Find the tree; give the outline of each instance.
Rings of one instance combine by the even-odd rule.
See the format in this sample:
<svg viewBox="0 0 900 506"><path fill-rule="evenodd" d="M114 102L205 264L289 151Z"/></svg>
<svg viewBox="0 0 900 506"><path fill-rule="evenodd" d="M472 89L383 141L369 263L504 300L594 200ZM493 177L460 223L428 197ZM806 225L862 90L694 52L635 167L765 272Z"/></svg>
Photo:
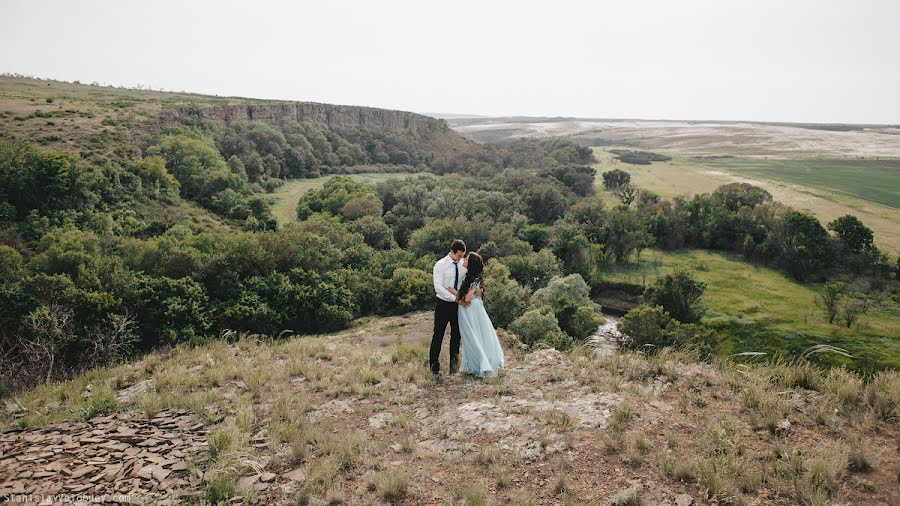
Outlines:
<svg viewBox="0 0 900 506"><path fill-rule="evenodd" d="M510 278L510 271L505 265L496 259L492 259L485 265L485 278L484 283L485 291L483 299L485 307L495 326L506 328L515 320L524 313L527 307L528 291L517 283L516 280Z"/></svg>
<svg viewBox="0 0 900 506"><path fill-rule="evenodd" d="M232 155L227 161L229 168L231 172L237 175L246 181L248 177L245 167L242 161L236 155Z"/></svg>
<svg viewBox="0 0 900 506"><path fill-rule="evenodd" d="M602 243L606 235L607 219L607 212L605 203L600 198L590 198L582 200L570 207L566 215L566 220L578 224L581 231L592 243Z"/></svg>
<svg viewBox="0 0 900 506"><path fill-rule="evenodd" d="M595 193L594 182L596 174L596 170L590 166L582 165L568 164L556 167L550 171L550 175L559 181L574 193L582 197L592 195Z"/></svg>
<svg viewBox="0 0 900 506"><path fill-rule="evenodd" d="M825 284L822 290L819 294L819 299L824 307L829 324L832 324L838 312L838 305L840 300L844 294L844 286L842 282L830 281Z"/></svg>
<svg viewBox="0 0 900 506"><path fill-rule="evenodd" d="M637 212L620 206L613 209L608 213L599 242L605 246L606 252L614 258L616 263L621 264L627 263L632 253L637 253L638 257L641 251L652 244L653 238L649 233L645 224Z"/></svg>
<svg viewBox="0 0 900 506"><path fill-rule="evenodd" d="M141 338L141 349L146 350L152 349L160 345L172 345L184 342L195 342L206 335L210 328L209 302L203 286L189 278L172 279L168 278L155 278L140 275L132 304L138 320L138 334Z"/></svg>
<svg viewBox="0 0 900 506"><path fill-rule="evenodd" d="M640 192L638 187L628 182L617 187L613 190L613 194L621 201L623 205L628 206L633 202Z"/></svg>
<svg viewBox="0 0 900 506"><path fill-rule="evenodd" d="M282 172L281 163L278 158L274 155L270 153L266 155L263 159L263 164L266 177L267 176L276 178L280 177Z"/></svg>
<svg viewBox="0 0 900 506"><path fill-rule="evenodd" d="M381 217L382 207L381 201L374 195L368 195L351 198L341 209L341 216L348 221L353 221L363 217Z"/></svg>
<svg viewBox="0 0 900 506"><path fill-rule="evenodd" d="M720 205L732 212L737 212L740 208L745 207L753 208L762 203L772 200L772 195L764 189L757 186L746 183L732 183L718 187L712 194L712 199L715 204Z"/></svg>
<svg viewBox="0 0 900 506"><path fill-rule="evenodd" d="M549 230L546 226L538 224L531 224L520 230L519 237L529 243L535 251L540 251L547 243L549 236Z"/></svg>
<svg viewBox="0 0 900 506"><path fill-rule="evenodd" d="M552 253L563 262L564 272L571 273L578 273L587 278L591 275L594 269L595 252L590 241L586 238L576 225L560 222L551 229L550 239L548 246Z"/></svg>
<svg viewBox="0 0 900 506"><path fill-rule="evenodd" d="M165 136L154 150L159 152L166 160L166 168L180 183L182 196L191 199L197 199L201 194L201 188L211 173L230 172L227 165L215 147L201 139L182 134Z"/></svg>
<svg viewBox="0 0 900 506"><path fill-rule="evenodd" d="M561 191L553 185L549 184L541 184L530 187L523 197L525 207L525 213L532 222L544 224L552 223L563 215L567 206L567 200Z"/></svg>
<svg viewBox="0 0 900 506"><path fill-rule="evenodd" d="M536 290L545 287L551 279L562 274L562 263L548 250L544 249L539 252L526 255L516 255L504 257L501 260L508 269L511 276L519 283L532 290Z"/></svg>
<svg viewBox="0 0 900 506"><path fill-rule="evenodd" d="M699 321L704 311L700 304L700 300L705 290L706 284L693 278L690 274L682 270L678 270L656 280L655 284L648 287L644 293L644 299L647 304L660 306L674 318L684 323L691 323Z"/></svg>
<svg viewBox="0 0 900 506"><path fill-rule="evenodd" d="M409 241L409 249L419 256L432 255L442 256L447 254L449 247L449 241L453 238L464 238L469 251L479 251L487 258L495 256L499 257L527 253L531 251L530 245L515 237L509 225L495 223L489 220L470 220L463 218L433 220L411 234Z"/></svg>
<svg viewBox="0 0 900 506"><path fill-rule="evenodd" d="M264 160L260 154L254 151L245 163L245 170L247 177L250 181L259 181L265 173L266 169Z"/></svg>
<svg viewBox="0 0 900 506"><path fill-rule="evenodd" d="M622 186L630 183L631 177L629 173L619 169L613 169L613 170L602 173L603 183L604 189L608 191L612 191Z"/></svg>
<svg viewBox="0 0 900 506"><path fill-rule="evenodd" d="M780 253L780 258L790 273L796 278L802 280L824 268L829 259L828 234L815 216L803 212L791 210L785 214L781 224L782 228L779 239Z"/></svg>
<svg viewBox="0 0 900 506"><path fill-rule="evenodd" d="M366 244L376 249L384 250L390 249L396 246L391 229L380 216L364 216L349 223L347 226L350 231L362 235Z"/></svg>
<svg viewBox="0 0 900 506"><path fill-rule="evenodd" d="M0 244L0 284L4 285L16 283L20 282L23 273L24 263L21 254L15 249L6 245Z"/></svg>
<svg viewBox="0 0 900 506"><path fill-rule="evenodd" d="M849 329L858 319L862 315L868 312L872 304L871 301L866 298L858 297L853 297L847 299L843 306L843 321Z"/></svg>
<svg viewBox="0 0 900 506"><path fill-rule="evenodd" d="M68 212L70 219L81 213L89 212L100 203L102 192L110 185L99 168L81 161L68 153L38 149L26 143L2 140L0 144L0 210L7 220L24 217L33 212L36 216L45 217L61 212Z"/></svg>
<svg viewBox="0 0 900 506"><path fill-rule="evenodd" d="M847 250L855 254L871 252L874 248L874 238L872 230L865 226L857 217L848 214L838 218L827 225L828 229L835 232L839 240Z"/></svg>

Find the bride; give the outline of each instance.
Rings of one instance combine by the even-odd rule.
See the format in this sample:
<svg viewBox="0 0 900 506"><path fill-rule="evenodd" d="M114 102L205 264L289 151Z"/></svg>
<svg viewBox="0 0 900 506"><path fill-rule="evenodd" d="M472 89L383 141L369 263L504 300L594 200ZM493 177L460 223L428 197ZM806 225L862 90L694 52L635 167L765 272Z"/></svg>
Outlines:
<svg viewBox="0 0 900 506"><path fill-rule="evenodd" d="M483 294L483 279L484 265L482 257L477 253L472 252L467 254L462 263L467 271L457 294L459 327L461 336L462 352L460 371L480 377L494 376L504 365L504 355L494 328L479 294Z"/></svg>

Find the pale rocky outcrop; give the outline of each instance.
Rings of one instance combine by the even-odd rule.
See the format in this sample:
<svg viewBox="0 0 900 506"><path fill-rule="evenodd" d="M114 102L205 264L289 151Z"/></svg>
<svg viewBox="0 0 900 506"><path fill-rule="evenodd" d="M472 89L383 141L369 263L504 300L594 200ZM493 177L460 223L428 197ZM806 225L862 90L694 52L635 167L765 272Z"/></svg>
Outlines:
<svg viewBox="0 0 900 506"><path fill-rule="evenodd" d="M433 132L441 132L452 136L459 135L450 130L444 121L411 112L354 106L336 105L304 102L221 105L203 105L181 106L163 112L160 116L161 125L177 124L187 120L209 120L229 123L237 121L257 121L267 123L276 123L283 119L313 122L330 128L339 129L362 128L369 129L408 132L420 137Z"/></svg>

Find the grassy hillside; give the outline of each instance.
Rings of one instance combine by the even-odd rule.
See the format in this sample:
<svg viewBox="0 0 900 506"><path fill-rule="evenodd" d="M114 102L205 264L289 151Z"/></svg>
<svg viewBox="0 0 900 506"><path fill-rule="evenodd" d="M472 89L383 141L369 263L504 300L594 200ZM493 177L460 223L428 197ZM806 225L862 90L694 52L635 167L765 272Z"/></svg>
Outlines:
<svg viewBox="0 0 900 506"><path fill-rule="evenodd" d="M487 147L465 140L434 119L410 113L348 106L199 97L5 78L0 91L0 322L0 428L0 495L62 493L123 494L113 500L166 504L646 504L667 503L798 504L897 502L900 383L897 371L897 258L877 255L866 226L850 218L832 235L815 216L785 207L752 185L729 185L690 201L642 198L630 206L609 206L606 193L595 194L592 150L564 139L518 140ZM499 330L508 361L500 377L479 381L455 375L432 377L426 364L434 301L430 268L455 236L485 256L486 308ZM632 338L620 352L585 346L604 320L589 294L605 282L648 282L679 266L708 283L708 312L700 326L683 307L667 306L685 324L668 322L661 310L645 307L622 318ZM822 323L812 302L820 285L789 281L783 273L806 280L842 279L860 285L858 297L885 298L850 331ZM853 358L818 356L853 368L821 368L802 357L807 347L820 342L846 347ZM735 365L729 355L744 349L785 357ZM723 255L684 248L718 248L782 270L757 267ZM636 269L619 270L643 249L645 262ZM442 177L402 177L420 170ZM689 276L679 276L679 286L697 286ZM651 244L674 252L645 252ZM374 169L380 174L339 176Z"/></svg>
<svg viewBox="0 0 900 506"><path fill-rule="evenodd" d="M122 155L134 155L129 129L140 123L153 120L165 109L182 105L217 105L264 102L250 99L216 97L196 94L127 89L56 81L0 76L0 132L7 137L30 140L46 146L73 152L83 152L105 156Z"/></svg>
<svg viewBox="0 0 900 506"><path fill-rule="evenodd" d="M94 370L71 381L41 387L11 400L0 420L22 431L0 436L0 451L23 451L24 462L0 458L0 490L50 491L60 484L83 486L84 493L123 492L139 502L169 501L259 504L391 503L518 504L668 504L675 496L741 504L896 503L899 459L895 451L900 403L897 373L885 373L868 386L841 370L825 373L803 365L744 368L723 361L715 365L693 363L696 357L669 350L653 358L631 353L602 357L585 348L564 354L548 349L524 356L514 338L502 334L508 364L501 377L477 382L457 375L435 384L424 366L432 321L428 312L366 321L343 333L278 341L244 336L193 348L181 347L114 368ZM56 433L96 432L58 460L71 477L54 467L41 481L26 480L56 443L37 427L63 420ZM103 447L125 455L120 461L94 456L90 467L78 467L79 460ZM172 446L129 436L132 430L152 433ZM178 436L167 432L183 426Z"/></svg>
<svg viewBox="0 0 900 506"><path fill-rule="evenodd" d="M825 343L844 348L863 362L900 368L900 341L896 338L900 323L900 306L875 307L863 317L863 321L851 328L829 323L818 299L822 284L801 284L776 270L750 264L726 254L699 250L676 252L651 250L644 253L638 265L604 274L606 280L644 286L651 284L658 278L677 269L687 270L707 285L703 300L708 310L704 320L711 325L722 327L726 353L789 350L799 354L815 344ZM847 363L854 362L832 355L831 360Z"/></svg>

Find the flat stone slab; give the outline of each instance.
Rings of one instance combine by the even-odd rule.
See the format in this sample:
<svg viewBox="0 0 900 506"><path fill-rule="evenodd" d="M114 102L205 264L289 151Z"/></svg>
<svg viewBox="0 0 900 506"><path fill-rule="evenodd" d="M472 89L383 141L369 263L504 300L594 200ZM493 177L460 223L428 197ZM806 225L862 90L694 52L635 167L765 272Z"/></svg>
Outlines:
<svg viewBox="0 0 900 506"><path fill-rule="evenodd" d="M97 417L86 422L66 422L50 427L0 434L0 489L9 493L50 495L62 493L86 493L116 497L129 494L131 501L158 503L169 501L179 482L187 484L189 479L186 462L188 458L202 462L206 454L206 433L204 425L186 411L166 410L159 413L151 420L132 420L122 415Z"/></svg>

